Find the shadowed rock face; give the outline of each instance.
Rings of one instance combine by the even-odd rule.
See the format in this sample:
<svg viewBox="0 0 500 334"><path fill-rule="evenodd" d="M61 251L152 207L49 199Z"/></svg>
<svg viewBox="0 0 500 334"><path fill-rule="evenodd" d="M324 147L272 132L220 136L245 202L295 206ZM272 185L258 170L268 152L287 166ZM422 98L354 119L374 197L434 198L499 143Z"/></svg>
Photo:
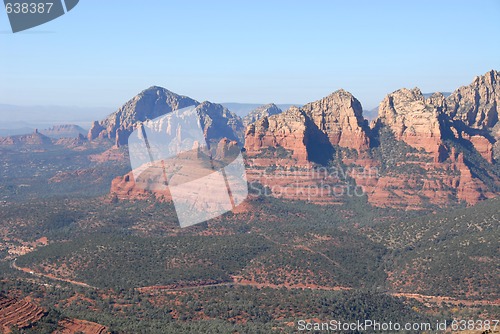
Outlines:
<svg viewBox="0 0 500 334"><path fill-rule="evenodd" d="M101 122L95 121L88 134L89 141L99 138L105 138L114 139L117 146L126 145L129 137L139 122L156 119L173 111L189 107L196 107L196 112L198 113L207 138L219 140L224 137L241 142L243 139L244 128L240 118L221 105L209 102L200 103L190 98L178 95L160 87L151 87L138 95L126 103L117 111Z"/></svg>
<svg viewBox="0 0 500 334"><path fill-rule="evenodd" d="M452 201L464 201L472 205L481 199L493 196L499 184L499 177L494 171L495 158L494 153L500 151L498 147L497 92L498 72L488 72L484 76L476 78L470 86L462 87L447 98L441 93L424 96L418 88L398 90L388 95L379 106L379 116L372 129L368 129L362 116L360 103L347 92L340 90L318 101L307 104L303 108L286 111L282 115L265 118L248 127L246 139L247 156L251 168L260 168L274 164L288 168L299 166L310 166L314 163L326 164L337 147L354 149L359 153L357 158L342 159L344 163L363 167L388 165L383 159L398 161L388 167L383 174L366 179L352 174L357 184L364 187L371 203L378 206L387 206L417 208L427 203L443 205ZM389 130L394 136L385 140L385 149L394 145L390 141L402 142L409 147L407 153L395 151L384 157L378 157L370 152L379 146L377 134L381 127ZM276 155L263 154L276 147L283 147L293 159L277 159ZM319 196L308 200L324 204L326 198ZM283 187L289 187L294 180L287 182L280 178ZM486 164L480 163L482 167L476 166L478 157L482 157ZM473 150L472 155L464 156L463 149ZM272 184L277 181L267 175ZM259 178L259 182L265 184L265 178ZM459 153L454 146L462 147ZM324 154L324 159L320 159L318 155Z"/></svg>
<svg viewBox="0 0 500 334"><path fill-rule="evenodd" d="M489 71L484 76L476 77L471 85L459 88L446 99L441 93L436 93L425 99L418 87L412 90L402 89L388 95L380 104L378 121L386 125L392 129L397 139L405 141L408 145L437 155L442 148L443 140L451 138L469 141L474 147L488 162L492 163L494 158L494 148L498 147L498 142L500 138L500 126L498 122L498 106L500 97L499 74L495 71Z"/></svg>
<svg viewBox="0 0 500 334"><path fill-rule="evenodd" d="M300 109L310 118L320 131L326 135L332 145L353 149L359 152L366 151L369 147L369 138L367 132L367 124L362 115L362 107L360 102L351 94L343 90L339 90L318 101L307 104Z"/></svg>
<svg viewBox="0 0 500 334"><path fill-rule="evenodd" d="M301 108L293 107L281 114L263 118L247 127L245 139L245 148L249 156L258 155L270 147L279 147L292 152L292 156L298 165L307 165L311 162L327 163L333 152L333 145L353 149L362 152L369 149L369 140L366 123L362 116L362 106L350 93L340 90L318 101L310 103Z"/></svg>
<svg viewBox="0 0 500 334"><path fill-rule="evenodd" d="M461 87L454 92L446 99L447 107L446 113L451 118L467 130L469 137L473 137L471 141L478 151L488 160L500 160L500 125L499 118L500 96L500 76L499 72L492 70L481 76L476 77L470 85Z"/></svg>

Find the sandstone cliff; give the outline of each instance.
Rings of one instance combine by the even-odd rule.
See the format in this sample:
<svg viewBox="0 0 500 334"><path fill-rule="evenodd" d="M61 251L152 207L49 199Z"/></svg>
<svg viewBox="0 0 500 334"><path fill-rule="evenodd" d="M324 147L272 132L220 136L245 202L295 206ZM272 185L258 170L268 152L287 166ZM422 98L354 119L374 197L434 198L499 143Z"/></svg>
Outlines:
<svg viewBox="0 0 500 334"><path fill-rule="evenodd" d="M481 199L491 197L498 191L500 182L494 154L498 141L498 105L499 91L498 82L499 74L495 71L491 71L477 78L469 85L459 88L446 99L441 93L435 93L426 99L417 87L412 90L402 89L388 95L380 104L378 124L390 128L396 139L404 142L413 148L424 150L432 156L432 162L424 163L425 155L421 155L412 161L398 161L397 171L388 171L371 189L370 201L378 206L384 203L411 203L417 207L423 204L422 200L438 204L460 199L472 205ZM422 171L418 181L424 185L410 186L397 179L413 179L415 172L405 174L404 170L414 170L416 165ZM477 156L481 156L485 161L478 160ZM408 152L404 155L411 157Z"/></svg>
<svg viewBox="0 0 500 334"><path fill-rule="evenodd" d="M389 127L393 132L397 140L402 140L412 147L419 149L423 149L430 153L437 153L442 142L441 137L438 108L434 103L438 104L442 103L441 96L432 96L426 101L421 91L417 88L410 90L404 88L387 95L380 105L378 121Z"/></svg>
<svg viewBox="0 0 500 334"><path fill-rule="evenodd" d="M500 161L500 126L499 117L500 95L500 76L499 72L492 70L481 76L476 77L470 85L459 88L446 99L447 107L446 114L458 125L456 126L466 133L466 139L470 140L474 146L485 158L491 162L495 159Z"/></svg>
<svg viewBox="0 0 500 334"><path fill-rule="evenodd" d="M248 157L254 158L254 164L265 166L274 164L299 165L297 166L309 165L308 160L308 154L306 145L307 141L307 136L306 115L299 109L295 107L291 107L288 111L267 118L267 116L248 126L245 136L245 148ZM280 148L279 152L276 148Z"/></svg>
<svg viewBox="0 0 500 334"><path fill-rule="evenodd" d="M220 139L225 138L242 142L244 135L244 127L241 118L221 105L205 101L196 107L196 111L200 119L201 125L204 131L205 138L218 142Z"/></svg>
<svg viewBox="0 0 500 334"><path fill-rule="evenodd" d="M368 126L362 115L362 108L360 102L349 93L343 90L339 90L318 101L307 104L301 108L293 107L283 113L269 117L265 117L247 127L245 139L245 148L249 157L256 157L261 166L271 162L259 159L273 150L274 154L265 158L279 159L279 165L293 165L293 161L287 161L286 158L293 158L298 166L306 166L313 162L328 162L333 151L333 146L338 146L355 150L359 152L366 152L369 148ZM276 151L277 147L282 151Z"/></svg>

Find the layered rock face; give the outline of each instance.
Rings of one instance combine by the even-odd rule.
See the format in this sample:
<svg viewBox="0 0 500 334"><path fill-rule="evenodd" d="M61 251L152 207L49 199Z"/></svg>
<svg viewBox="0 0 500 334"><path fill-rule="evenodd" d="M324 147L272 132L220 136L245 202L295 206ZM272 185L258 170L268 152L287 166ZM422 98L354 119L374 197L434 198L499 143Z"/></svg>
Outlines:
<svg viewBox="0 0 500 334"><path fill-rule="evenodd" d="M272 102L271 104L267 104L260 107L252 111L246 116L243 119L243 125L246 127L251 124L265 117L268 117L279 114L283 111L274 104Z"/></svg>
<svg viewBox="0 0 500 334"><path fill-rule="evenodd" d="M269 148L281 148L281 157L271 156L266 158L286 158L283 150L288 151L298 166L307 166L314 162L317 155L324 155L325 161L330 157L325 156L331 153L333 146L338 146L355 150L359 152L366 152L369 148L369 138L367 133L368 127L362 116L362 108L360 103L349 93L343 90L339 90L318 101L307 104L301 108L293 107L278 115L263 118L247 127L245 139L245 148L249 158L255 157L259 158L269 152ZM258 159L260 165L266 165L264 161ZM293 164L293 161L283 161L288 165ZM318 153L318 148L323 151Z"/></svg>
<svg viewBox="0 0 500 334"><path fill-rule="evenodd" d="M367 127L367 123L362 115L363 110L360 102L351 94L343 90L339 90L318 101L307 104L300 109L310 118L320 131L326 135L333 146L338 146L353 149L359 152L366 151L369 147L369 138L366 131Z"/></svg>
<svg viewBox="0 0 500 334"><path fill-rule="evenodd" d="M308 139L307 134L306 115L299 108L293 107L283 113L269 117L267 116L248 126L245 136L245 149L249 158L253 158L253 165L268 166L275 164L280 164L300 166L309 166L308 155L306 144ZM281 148L280 152L275 148Z"/></svg>
<svg viewBox="0 0 500 334"><path fill-rule="evenodd" d="M350 93L341 89L318 101L307 104L303 108L292 107L288 110L278 115L263 118L247 127L245 139L245 147L248 165L247 174L250 183L256 182L270 189L273 195L281 198L310 201L319 204L339 204L348 192L353 192L354 185L346 183L347 175L333 174L322 168L318 171L315 167L318 163L326 163L333 158L334 146L355 150L361 155L366 155L369 149L368 127L362 116L362 106ZM275 170L263 170L267 167L275 167Z"/></svg>
<svg viewBox="0 0 500 334"><path fill-rule="evenodd" d="M190 98L173 93L163 88L154 86L145 90L126 103L117 111L104 120L94 122L88 134L89 141L99 138L107 138L115 140L116 146L126 145L130 134L132 133L139 122L156 119L173 111L189 107L196 107L196 111L200 116L200 121L207 137L219 139L225 137L240 141L243 139L244 128L240 118L221 105L208 102L200 103Z"/></svg>
<svg viewBox="0 0 500 334"><path fill-rule="evenodd" d="M114 113L104 120L100 122L95 121L88 134L88 139L93 140L97 138L107 138L115 140L117 146L125 145L130 134L133 130L136 123L140 121L144 121L148 119L154 119L175 110L200 105L197 101L187 97L178 95L160 87L153 86L145 90L130 100Z"/></svg>
<svg viewBox="0 0 500 334"><path fill-rule="evenodd" d="M460 88L446 99L442 93L434 93L426 98L418 88L398 90L388 95L379 105L379 115L374 128L366 131L366 123L361 114L361 105L352 95L342 90L292 112L287 111L278 117L264 118L247 129L246 146L249 165L249 175L264 185L294 190L284 192L287 198L304 199L302 194L314 184L322 187L335 185L335 179L326 184L311 171L315 161L311 157L312 148L324 145L325 137L336 152L340 148L356 149L358 157L340 157L342 164L359 166L364 172L348 172L358 185L362 187L373 205L417 209L428 204L445 205L451 202L462 201L473 204L482 199L494 196L500 180L493 167L495 149L498 145L497 94L497 72L489 72L484 76L476 78L470 86ZM264 178L258 168L274 165L286 168L303 167L300 177L289 171L288 179L277 177L276 173L266 173ZM480 177L474 172L474 164L478 163L472 155L464 156L463 150L469 150L471 146L486 162L485 174ZM295 160L278 159L268 151L283 147ZM323 195L307 198L314 203L338 203L338 198L329 199ZM389 130L393 137L383 137L384 143L377 143L377 134L382 127ZM402 142L398 149L391 149L396 145L391 141ZM379 150L391 152L378 157ZM280 121L269 123L270 118ZM373 169L379 171L375 173L367 172ZM456 151L455 147L460 148L461 152ZM341 184L345 179L336 181Z"/></svg>
<svg viewBox="0 0 500 334"><path fill-rule="evenodd" d="M500 95L500 73L492 70L481 76L476 77L470 85L461 87L454 92L446 99L447 107L446 113L456 123L458 128L464 130L466 139L471 141L474 146L481 154L486 159L491 162L495 159L500 161L500 126L499 117Z"/></svg>
<svg viewBox="0 0 500 334"><path fill-rule="evenodd" d="M402 140L412 147L419 149L423 149L430 153L437 153L441 144L441 131L439 121L438 105L445 101L439 99L442 96L432 96L426 101L422 93L417 87L411 90L405 89L401 89L386 96L380 105L378 121L388 126L393 132L397 140Z"/></svg>
<svg viewBox="0 0 500 334"><path fill-rule="evenodd" d="M196 107L196 111L200 118L201 125L204 131L205 138L218 141L223 138L227 138L241 142L242 142L244 134L244 127L241 119L235 114L231 112L226 108L221 105L205 101Z"/></svg>

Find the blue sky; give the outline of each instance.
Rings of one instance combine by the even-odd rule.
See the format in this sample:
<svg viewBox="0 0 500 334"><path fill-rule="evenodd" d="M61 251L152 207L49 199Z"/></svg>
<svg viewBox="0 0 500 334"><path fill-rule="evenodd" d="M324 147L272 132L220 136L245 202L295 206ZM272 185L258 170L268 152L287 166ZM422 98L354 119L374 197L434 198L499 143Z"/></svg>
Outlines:
<svg viewBox="0 0 500 334"><path fill-rule="evenodd" d="M12 34L4 10L0 10L0 104L35 105L67 105L83 107L117 107L140 91L152 85L160 85L180 94L214 102L303 103L316 100L340 88L350 91L360 100L366 109L374 108L386 94L402 87L420 87L424 92L449 91L471 82L474 77L492 69L500 70L500 1L258 1L80 0L80 4L63 17L25 32Z"/></svg>

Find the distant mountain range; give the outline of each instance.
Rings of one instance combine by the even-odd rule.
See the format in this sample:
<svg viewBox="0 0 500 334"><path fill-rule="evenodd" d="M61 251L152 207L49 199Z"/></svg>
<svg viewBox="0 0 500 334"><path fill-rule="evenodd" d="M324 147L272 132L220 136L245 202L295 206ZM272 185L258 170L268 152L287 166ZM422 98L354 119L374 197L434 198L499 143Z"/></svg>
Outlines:
<svg viewBox="0 0 500 334"><path fill-rule="evenodd" d="M87 108L67 106L24 106L5 104L0 104L0 136L8 136L30 134L36 129L45 129L55 125L74 124L87 129L91 127L93 120L101 118L112 113L112 108ZM225 107L239 116L243 117L253 110L263 105L261 104L239 103L220 103ZM287 109L293 104L281 104L277 106L283 110Z"/></svg>
<svg viewBox="0 0 500 334"><path fill-rule="evenodd" d="M0 129L9 129L17 127L21 124L28 125L38 128L46 128L53 125L62 124L75 124L88 126L93 119L99 118L110 113L113 109L109 108L88 107L90 108L67 106L24 106L4 104L0 104Z"/></svg>
<svg viewBox="0 0 500 334"><path fill-rule="evenodd" d="M265 104L243 103L219 103L241 117L245 117L246 116L251 112L263 106ZM293 105L300 106L300 104L275 104L276 106L282 110L286 110L293 106Z"/></svg>
<svg viewBox="0 0 500 334"><path fill-rule="evenodd" d="M0 138L0 217L2 232L0 244L0 330L2 319L31 327L20 331L51 333L71 324L72 331L96 332L147 332L147 328L161 328L160 332L179 333L208 332L212 327L222 333L238 331L249 333L292 332L293 319L328 319L332 316L353 322L370 317L408 323L436 323L436 319L462 319L473 315L483 320L498 318L500 268L499 264L500 124L497 110L500 103L500 73L491 70L450 94L424 94L417 88L395 90L382 100L373 119L368 119L357 97L342 89L304 105L283 109L273 104L258 106L242 118L221 104L197 101L156 86L144 90L107 117L93 123L85 138L79 126L58 126L21 135ZM242 146L250 195L230 213L182 230L166 177L169 173L210 175L235 153L239 156ZM163 140L175 149L192 129L202 141L200 128L208 141L209 152L200 150L199 142L187 141L192 148L175 156L188 164L154 165L151 147ZM145 142L134 152L149 153L149 161L133 164L144 172L135 179L129 164L131 132ZM202 208L224 188L207 183L203 189L210 197L196 202ZM140 124L162 132L152 138L138 131ZM199 115L199 123L182 122ZM211 162L205 166L195 166L203 158ZM259 327L234 327L239 324L263 325ZM100 322L82 323L72 317ZM186 114L175 111L191 105ZM223 321L228 327L213 327ZM190 186L185 177L179 184Z"/></svg>

